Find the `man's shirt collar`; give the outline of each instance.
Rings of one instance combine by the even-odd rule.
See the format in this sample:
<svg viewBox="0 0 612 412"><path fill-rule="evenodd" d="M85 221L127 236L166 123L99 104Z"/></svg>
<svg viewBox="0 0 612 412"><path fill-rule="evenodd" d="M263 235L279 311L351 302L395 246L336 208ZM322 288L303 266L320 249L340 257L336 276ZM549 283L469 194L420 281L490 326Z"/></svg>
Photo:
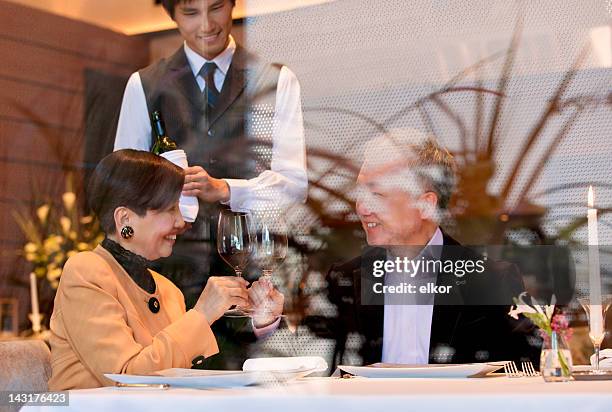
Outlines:
<svg viewBox="0 0 612 412"><path fill-rule="evenodd" d="M206 59L188 46L186 42L184 42L184 49L188 62L195 77L197 77L201 69L206 62L215 62L218 70L225 76L226 76L232 61L236 48L236 43L233 36L229 35L229 43L225 50L211 60Z"/></svg>

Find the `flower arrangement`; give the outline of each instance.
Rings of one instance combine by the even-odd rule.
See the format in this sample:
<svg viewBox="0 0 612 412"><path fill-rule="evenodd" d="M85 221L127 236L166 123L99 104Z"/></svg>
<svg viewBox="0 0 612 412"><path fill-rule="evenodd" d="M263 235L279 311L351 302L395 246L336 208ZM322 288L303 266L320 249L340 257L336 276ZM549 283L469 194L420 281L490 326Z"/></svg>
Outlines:
<svg viewBox="0 0 612 412"><path fill-rule="evenodd" d="M63 267L68 258L79 252L93 249L103 238L98 221L92 216L81 216L76 203L76 195L71 187L70 175L67 180L67 190L62 196L61 208L49 200L36 208L34 216L28 213L20 212L13 212L13 216L26 238L26 243L20 251L27 261L33 264L33 271L39 279L45 277L53 289L57 288Z"/></svg>
<svg viewBox="0 0 612 412"><path fill-rule="evenodd" d="M508 314L515 319L518 319L518 315L521 314L528 318L539 328L541 332L550 335L552 332L551 324L554 313L555 305L555 300L554 295L550 305L541 305L533 303L533 298L531 298L532 303L530 304L526 303L525 298L528 296L526 291L519 295L519 297L514 299L515 306L510 310Z"/></svg>
<svg viewBox="0 0 612 412"><path fill-rule="evenodd" d="M531 303L526 302L527 292L522 292L519 297L514 299L515 306L511 308L508 314L515 319L521 314L532 321L539 329L543 342L543 346L540 369L545 379L547 378L547 371L545 370L551 363L558 364L558 368L557 376L561 378L569 378L572 364L571 355L566 345L567 341L571 338L572 330L569 326L569 321L567 317L564 313L560 312L555 313L555 306L556 300L553 294L550 305L541 305L534 303L534 299L530 297Z"/></svg>

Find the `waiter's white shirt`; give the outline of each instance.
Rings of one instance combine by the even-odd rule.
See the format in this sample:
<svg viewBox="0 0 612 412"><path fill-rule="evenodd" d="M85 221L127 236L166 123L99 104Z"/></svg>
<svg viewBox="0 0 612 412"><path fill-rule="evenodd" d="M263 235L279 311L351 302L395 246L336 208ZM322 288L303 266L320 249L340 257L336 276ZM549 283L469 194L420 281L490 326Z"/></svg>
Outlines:
<svg viewBox="0 0 612 412"><path fill-rule="evenodd" d="M228 183L230 190L230 207L234 210L242 210L257 209L270 204L286 204L305 201L307 191L306 157L300 85L294 73L283 65L278 78L272 137L273 146L272 151L271 170L266 170L253 179L223 179ZM129 79L123 98L114 148L114 150L128 148L150 151L152 129L144 91L139 73L135 71ZM218 90L222 88L236 49L236 43L231 35L229 45L224 51L211 61L218 65L214 77L215 84ZM185 42L184 47L188 62L199 86L202 91L206 82L199 73L203 65L209 61L192 50ZM224 176L212 176L220 179Z"/></svg>
<svg viewBox="0 0 612 412"><path fill-rule="evenodd" d="M405 299L406 304L398 304L396 295L392 297L385 295L383 341L382 362L386 363L409 364L429 364L429 350L433 309L433 304L411 304L415 298L404 294L400 299ZM385 285L398 285L404 282L420 281L421 273L417 273L414 279L403 273L386 273L385 278ZM443 246L443 236L439 227L426 246ZM425 281L436 283L435 275ZM394 256L388 255L387 260L395 260ZM387 304L391 298L396 301L392 304ZM419 255L413 259L420 259L421 255ZM439 253L439 248L432 249ZM437 260L440 256L434 256Z"/></svg>

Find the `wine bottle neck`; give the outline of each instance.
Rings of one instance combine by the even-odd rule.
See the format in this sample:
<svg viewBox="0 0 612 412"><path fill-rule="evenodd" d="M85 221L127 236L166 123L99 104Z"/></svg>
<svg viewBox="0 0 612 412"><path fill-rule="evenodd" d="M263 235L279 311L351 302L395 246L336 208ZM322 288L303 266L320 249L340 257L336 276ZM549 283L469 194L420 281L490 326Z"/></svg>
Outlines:
<svg viewBox="0 0 612 412"><path fill-rule="evenodd" d="M173 150L177 149L177 145L171 138L167 136L165 126L160 112L154 112L151 118L153 131L155 135L155 141L151 151L155 154L159 154Z"/></svg>

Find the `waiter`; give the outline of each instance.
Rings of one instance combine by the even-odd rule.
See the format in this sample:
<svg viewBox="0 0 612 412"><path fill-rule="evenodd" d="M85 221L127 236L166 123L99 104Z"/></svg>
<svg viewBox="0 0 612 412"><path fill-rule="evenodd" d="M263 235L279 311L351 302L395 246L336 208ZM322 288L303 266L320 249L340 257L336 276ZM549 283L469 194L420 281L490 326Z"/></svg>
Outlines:
<svg viewBox="0 0 612 412"><path fill-rule="evenodd" d="M161 270L173 278L185 295L188 307L201 291L208 276L226 268L218 261L214 244L217 214L223 204L235 211L274 207L285 207L293 202L303 202L307 192L307 182L304 135L300 90L297 78L286 66L262 62L236 43L231 34L235 0L162 0L162 5L177 25L184 43L174 54L132 74L127 84L123 99L114 149L131 148L150 151L153 139L149 113L159 110L164 117L167 133L187 155L190 166L187 170L183 194L199 197L200 211L194 226L177 241L173 257L163 262Z"/></svg>

